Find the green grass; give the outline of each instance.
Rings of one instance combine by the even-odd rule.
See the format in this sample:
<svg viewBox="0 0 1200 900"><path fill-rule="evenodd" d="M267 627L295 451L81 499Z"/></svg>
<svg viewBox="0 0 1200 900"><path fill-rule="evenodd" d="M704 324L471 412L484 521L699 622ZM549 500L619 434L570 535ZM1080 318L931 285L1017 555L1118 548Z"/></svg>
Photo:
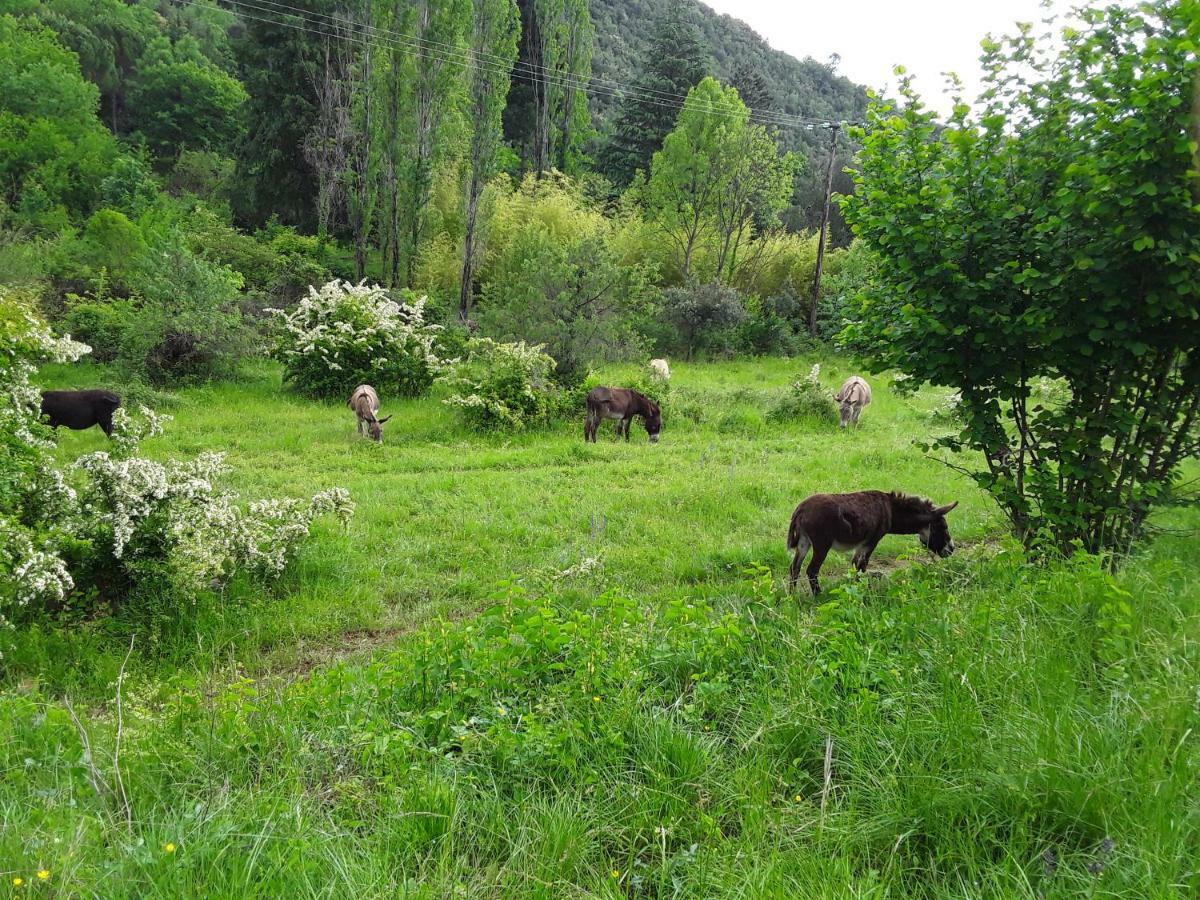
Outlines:
<svg viewBox="0 0 1200 900"><path fill-rule="evenodd" d="M275 366L252 367L241 381L181 391L165 436L145 445L155 456L227 450L232 484L248 496L295 495L343 484L359 505L348 533L322 523L281 582L266 588L245 581L183 610L166 601L67 629L49 623L4 634L0 742L0 871L26 879L22 892L117 896L703 897L1195 895L1200 888L1197 808L1200 555L1194 536L1166 535L1115 578L1087 560L1033 568L1007 543L997 510L970 482L916 451L941 395L897 398L880 379L857 435L812 422L772 423L768 406L813 360L769 361L672 366L680 416L665 408L663 440L582 442L582 422L510 437L468 434L435 398L392 404L383 447L360 439L344 406L309 403L281 390ZM846 558L830 557L821 604L783 596L784 534L792 506L809 493L874 487L961 501L950 522L961 553L933 563L912 538L887 537L874 558L887 579L846 579ZM125 683L121 772L130 807L91 788L78 733L60 699L68 693L90 736L98 769L114 787L115 677L132 634L138 637ZM63 459L105 445L100 433L63 433ZM54 368L45 374L56 387L102 380L98 370ZM844 360L823 359L822 380L834 387L850 370ZM823 776L826 739L833 747L829 789ZM1180 511L1168 523L1194 527L1198 517Z"/></svg>

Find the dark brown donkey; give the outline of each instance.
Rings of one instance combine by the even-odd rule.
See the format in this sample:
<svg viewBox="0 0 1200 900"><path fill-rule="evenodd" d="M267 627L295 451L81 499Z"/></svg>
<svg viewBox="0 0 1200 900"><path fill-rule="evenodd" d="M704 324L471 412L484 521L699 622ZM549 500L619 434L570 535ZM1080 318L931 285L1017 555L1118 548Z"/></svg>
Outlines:
<svg viewBox="0 0 1200 900"><path fill-rule="evenodd" d="M617 433L629 441L629 426L635 416L642 417L651 442L657 442L661 428L661 412L658 405L637 391L617 388L596 387L589 392L586 399L587 411L585 426L585 441L595 442L598 428L602 419L617 419Z"/></svg>
<svg viewBox="0 0 1200 900"><path fill-rule="evenodd" d="M50 426L56 429L61 425L77 431L97 425L111 438L113 423L113 414L120 405L120 396L110 391L99 389L73 391L42 391L40 413L45 416Z"/></svg>
<svg viewBox="0 0 1200 900"><path fill-rule="evenodd" d="M887 534L918 534L923 545L941 557L948 557L955 549L944 516L957 506L957 502L936 508L931 501L894 492L864 491L844 494L815 494L802 501L794 511L788 532L787 547L795 553L790 569L789 588L795 587L803 560L811 547L814 555L806 570L813 595L819 593L818 573L831 547L840 551L854 550L853 564L859 572L865 571L871 555L880 540Z"/></svg>

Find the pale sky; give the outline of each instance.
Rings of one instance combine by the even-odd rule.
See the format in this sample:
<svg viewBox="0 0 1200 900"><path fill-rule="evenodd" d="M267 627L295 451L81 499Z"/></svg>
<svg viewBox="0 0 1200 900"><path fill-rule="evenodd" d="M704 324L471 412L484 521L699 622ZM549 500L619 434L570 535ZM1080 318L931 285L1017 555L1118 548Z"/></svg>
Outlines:
<svg viewBox="0 0 1200 900"><path fill-rule="evenodd" d="M1014 32L1017 20L1038 23L1035 33L1041 33L1040 21L1048 14L1038 0L832 0L700 0L714 10L742 19L777 49L801 58L808 56L825 63L835 51L842 57L837 71L854 81L876 89L892 86L896 82L891 70L900 63L914 76L915 87L929 106L945 115L952 104L944 92L943 71L955 71L964 82L966 98L973 99L978 86L980 41L988 32L998 35ZM1061 14L1081 4L1076 0L1052 0L1051 9Z"/></svg>

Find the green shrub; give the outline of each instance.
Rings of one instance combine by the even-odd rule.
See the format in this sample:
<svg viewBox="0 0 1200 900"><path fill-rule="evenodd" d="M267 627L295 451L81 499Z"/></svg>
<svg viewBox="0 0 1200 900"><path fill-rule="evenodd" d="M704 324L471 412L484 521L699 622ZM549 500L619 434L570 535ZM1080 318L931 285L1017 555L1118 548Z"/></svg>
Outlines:
<svg viewBox="0 0 1200 900"><path fill-rule="evenodd" d="M678 330L681 348L689 359L697 349L717 352L729 352L735 341L734 329L745 319L745 301L736 289L714 282L705 284L692 284L665 291L664 302L666 317Z"/></svg>
<svg viewBox="0 0 1200 900"><path fill-rule="evenodd" d="M433 349L442 327L425 323L425 298L417 298L410 292L403 292L406 301L394 301L383 287L333 280L318 289L310 287L308 295L290 310L275 310L279 326L272 353L285 364L285 379L301 392L314 397L345 398L360 383L372 384L381 395L420 396L429 389L442 367Z"/></svg>
<svg viewBox="0 0 1200 900"><path fill-rule="evenodd" d="M444 402L458 409L470 427L480 430L518 430L553 418L565 409L569 395L553 380L554 360L538 347L520 343L499 343L487 338L474 338L467 342L466 356L455 365L448 380L452 393Z"/></svg>
<svg viewBox="0 0 1200 900"><path fill-rule="evenodd" d="M197 256L187 245L187 237L171 226L161 230L151 226L145 251L123 270L120 281L127 296L118 296L103 268L90 291L81 295L67 294L67 325L87 336L100 360L116 363L130 377L164 385L194 382L229 374L250 348L249 335L237 306L241 280L235 271Z"/></svg>
<svg viewBox="0 0 1200 900"><path fill-rule="evenodd" d="M825 387L819 380L820 364L815 364L805 378L796 380L771 409L767 417L774 421L807 420L820 423L837 424L839 417L839 410L832 391Z"/></svg>

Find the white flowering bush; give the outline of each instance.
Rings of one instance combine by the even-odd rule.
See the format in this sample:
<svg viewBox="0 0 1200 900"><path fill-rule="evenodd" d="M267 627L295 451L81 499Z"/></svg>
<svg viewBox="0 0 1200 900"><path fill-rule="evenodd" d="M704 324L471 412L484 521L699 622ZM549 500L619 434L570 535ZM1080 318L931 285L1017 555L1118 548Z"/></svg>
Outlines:
<svg viewBox="0 0 1200 900"><path fill-rule="evenodd" d="M467 343L464 358L455 364L446 380L453 392L443 402L457 409L470 427L480 430L519 430L531 424L548 420L558 413L564 401L564 394L551 376L556 362L539 347L523 343L501 343L488 338L472 338Z"/></svg>
<svg viewBox="0 0 1200 900"><path fill-rule="evenodd" d="M832 424L837 424L839 416L839 409L834 397L834 393L820 382L820 363L813 365L806 377L795 380L786 393L776 402L770 411L769 418L778 421L804 419Z"/></svg>
<svg viewBox="0 0 1200 900"><path fill-rule="evenodd" d="M160 432L165 417L156 417L143 407L143 417L114 416L114 450L89 453L74 463L85 478L79 492L80 509L96 566L95 576L106 583L122 582L131 589L151 588L185 597L219 586L241 570L260 577L280 575L316 517L331 512L345 523L354 510L347 492L339 487L320 492L309 499L256 500L243 507L237 494L218 485L219 478L228 471L221 453L205 452L190 460L160 462L136 455L141 439Z"/></svg>
<svg viewBox="0 0 1200 900"><path fill-rule="evenodd" d="M166 590L173 601L219 586L238 571L269 579L282 572L317 516L333 513L345 522L354 508L345 489L325 490L308 499L261 500L247 503L217 482L226 469L222 454L204 453L191 460L160 462L138 455L142 439L160 433L165 419L143 408L137 417L117 409L110 449L85 455L66 471L55 465L51 432L39 423L39 392L30 382L39 361L72 361L87 351L87 346L53 335L35 313L31 296L0 287L0 624L9 624L17 613L62 609L72 598L78 603L135 598Z"/></svg>
<svg viewBox="0 0 1200 900"><path fill-rule="evenodd" d="M318 289L310 286L308 295L289 310L270 310L277 318L278 327L271 354L285 364L285 378L300 391L311 396L330 398L347 397L357 384L370 383L383 395L418 396L426 392L442 369L435 345L442 327L425 322L425 299L406 292L406 302L396 302L382 286L333 280Z"/></svg>
<svg viewBox="0 0 1200 900"><path fill-rule="evenodd" d="M74 508L75 494L52 463L50 452L53 444L49 430L39 423L40 394L30 381L38 363L48 361L71 362L88 352L88 347L67 337L56 337L35 313L35 297L27 292L0 285L0 624L5 624L14 610L46 599L59 603L75 585L58 550L63 535L61 523Z"/></svg>

